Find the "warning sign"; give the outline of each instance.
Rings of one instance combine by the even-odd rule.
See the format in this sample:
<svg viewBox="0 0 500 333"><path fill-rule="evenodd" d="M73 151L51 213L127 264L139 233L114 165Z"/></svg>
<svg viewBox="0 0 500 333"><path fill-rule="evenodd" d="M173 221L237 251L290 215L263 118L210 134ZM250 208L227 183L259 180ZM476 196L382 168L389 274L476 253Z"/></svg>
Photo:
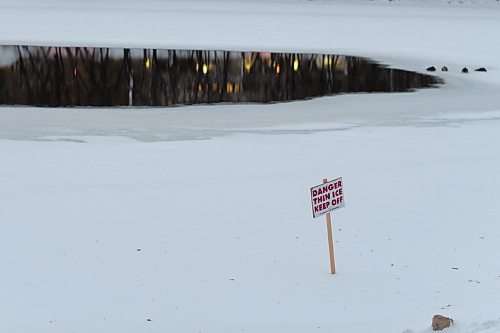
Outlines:
<svg viewBox="0 0 500 333"><path fill-rule="evenodd" d="M343 190L343 186L342 177L336 179L311 188L311 199L313 214L314 218L325 214L336 209L341 208L345 206Z"/></svg>

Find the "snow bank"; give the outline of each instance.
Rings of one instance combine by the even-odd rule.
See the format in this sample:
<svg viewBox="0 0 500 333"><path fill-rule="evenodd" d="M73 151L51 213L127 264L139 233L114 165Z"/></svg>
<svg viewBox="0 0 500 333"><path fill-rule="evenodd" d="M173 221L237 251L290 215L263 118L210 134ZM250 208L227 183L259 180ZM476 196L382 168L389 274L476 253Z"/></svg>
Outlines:
<svg viewBox="0 0 500 333"><path fill-rule="evenodd" d="M0 331L23 332L199 332L277 332L342 331L425 332L433 315L440 312L456 319L457 332L478 332L470 327L500 327L497 297L500 291L500 262L498 258L499 185L498 119L441 126L335 128L313 133L238 134L210 140L145 143L121 138L55 137L45 142L0 141L2 154L0 199L6 209L0 210L3 273L1 277L2 297ZM347 207L333 214L338 276L329 275L325 220L312 220L307 189L326 177L344 176Z"/></svg>

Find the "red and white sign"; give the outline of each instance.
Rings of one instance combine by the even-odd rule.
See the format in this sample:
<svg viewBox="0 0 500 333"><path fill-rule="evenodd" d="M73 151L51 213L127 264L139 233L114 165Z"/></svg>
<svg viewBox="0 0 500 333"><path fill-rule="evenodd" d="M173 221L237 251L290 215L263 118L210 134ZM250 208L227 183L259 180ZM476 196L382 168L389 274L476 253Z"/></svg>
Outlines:
<svg viewBox="0 0 500 333"><path fill-rule="evenodd" d="M311 188L311 200L313 213L313 217L316 218L336 209L341 208L345 206L343 190L343 182L341 177L336 179Z"/></svg>

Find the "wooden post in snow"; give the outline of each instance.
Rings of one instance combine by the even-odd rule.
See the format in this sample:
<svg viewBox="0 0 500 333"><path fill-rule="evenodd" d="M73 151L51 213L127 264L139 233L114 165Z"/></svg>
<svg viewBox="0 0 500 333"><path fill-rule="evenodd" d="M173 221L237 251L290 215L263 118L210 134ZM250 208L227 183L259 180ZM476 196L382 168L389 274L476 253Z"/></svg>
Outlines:
<svg viewBox="0 0 500 333"><path fill-rule="evenodd" d="M334 246L332 230L331 217L331 215L329 211L326 215L327 230L328 236L329 252L330 264L331 274L335 274L336 272L335 264L334 251ZM328 182L326 178L322 180L324 184Z"/></svg>
<svg viewBox="0 0 500 333"><path fill-rule="evenodd" d="M327 230L328 234L329 254L331 274L336 274L334 251L334 244L332 232L331 211L341 208L345 206L343 190L343 183L342 176L329 182L327 179L323 179L323 183L319 185L310 188L313 219L326 214Z"/></svg>

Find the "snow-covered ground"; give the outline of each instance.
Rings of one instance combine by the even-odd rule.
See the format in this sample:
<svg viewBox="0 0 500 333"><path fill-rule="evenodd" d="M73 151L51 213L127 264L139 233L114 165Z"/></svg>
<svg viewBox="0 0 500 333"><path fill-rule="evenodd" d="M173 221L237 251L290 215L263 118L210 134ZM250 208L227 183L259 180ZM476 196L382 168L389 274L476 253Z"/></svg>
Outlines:
<svg viewBox="0 0 500 333"><path fill-rule="evenodd" d="M220 105L159 109L66 109L0 108L0 332L28 333L53 332L429 332L433 314L453 316L455 324L448 332L500 332L500 174L500 46L495 37L500 28L500 6L497 1L169 1L0 0L0 44L30 44L279 50L333 52L371 57L388 65L421 71L430 65L450 67L449 73L436 73L447 81L444 86L415 93L343 95L300 102L266 105ZM347 207L332 214L338 275L329 274L325 220L312 220L308 189L326 178L344 176ZM461 67L487 67L488 73L460 74Z"/></svg>

